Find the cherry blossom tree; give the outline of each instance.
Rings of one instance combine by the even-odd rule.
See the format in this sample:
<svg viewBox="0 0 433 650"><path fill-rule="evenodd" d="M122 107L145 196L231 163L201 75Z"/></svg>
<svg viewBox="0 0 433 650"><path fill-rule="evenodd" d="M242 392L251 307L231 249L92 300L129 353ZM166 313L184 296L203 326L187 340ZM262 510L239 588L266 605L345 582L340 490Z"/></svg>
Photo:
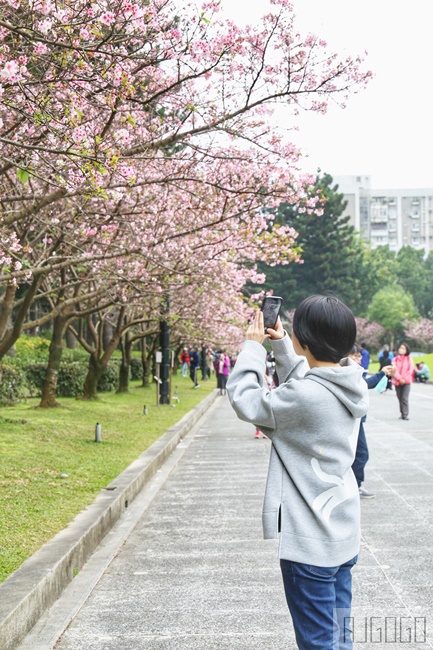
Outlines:
<svg viewBox="0 0 433 650"><path fill-rule="evenodd" d="M229 302L220 308L221 321L235 322L240 303L239 283L255 272L255 261L288 263L299 257L291 227L268 227L271 214L264 210L283 201L296 203L309 211L317 209L319 197L311 191L314 178L298 173L299 152L280 131L269 128L269 114L275 103L286 105L288 125L292 126L300 109L325 111L330 99L344 103L349 93L362 87L372 75L362 69L362 58L341 58L327 50L326 43L312 34L303 37L296 31L292 7L286 0L277 0L260 25L241 28L220 17L218 2L208 2L199 10L190 3L180 8L170 1L101 0L90 5L81 0L59 4L46 0L0 0L0 281L4 283L0 317L0 358L22 332L31 304L49 291L56 305L56 280L63 271L69 279L83 270L104 282L112 259L120 274L129 258L127 279L119 281L118 300L128 295L126 288L138 283L153 295L184 283L194 290L194 268L209 269L208 288L221 268L233 281ZM24 298L17 293L20 284L26 288Z"/></svg>
<svg viewBox="0 0 433 650"><path fill-rule="evenodd" d="M357 341L360 345L364 341L369 348L378 350L382 344L386 341L387 331L382 325L376 322L370 322L367 318L355 317L357 332Z"/></svg>
<svg viewBox="0 0 433 650"><path fill-rule="evenodd" d="M404 323L404 333L405 337L419 347L422 351L429 352L433 349L433 322L426 318L421 318L412 322L408 321Z"/></svg>

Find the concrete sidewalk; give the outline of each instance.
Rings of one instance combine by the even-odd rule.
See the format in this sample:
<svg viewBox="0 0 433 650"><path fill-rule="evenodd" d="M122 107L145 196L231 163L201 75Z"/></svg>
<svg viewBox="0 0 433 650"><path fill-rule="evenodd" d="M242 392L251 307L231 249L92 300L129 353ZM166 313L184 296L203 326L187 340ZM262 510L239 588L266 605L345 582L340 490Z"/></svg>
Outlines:
<svg viewBox="0 0 433 650"><path fill-rule="evenodd" d="M278 542L262 540L261 511L270 441L254 439L254 428L237 420L226 398L220 397L133 503L63 595L20 645L20 650L167 650L294 650L296 646L282 588L278 559ZM354 618L355 648L418 649L433 648L433 389L422 384L411 389L411 421L399 421L396 395L370 392L371 404L366 429L371 454L365 486L376 492L376 499L363 500L363 544L358 565L354 572Z"/></svg>

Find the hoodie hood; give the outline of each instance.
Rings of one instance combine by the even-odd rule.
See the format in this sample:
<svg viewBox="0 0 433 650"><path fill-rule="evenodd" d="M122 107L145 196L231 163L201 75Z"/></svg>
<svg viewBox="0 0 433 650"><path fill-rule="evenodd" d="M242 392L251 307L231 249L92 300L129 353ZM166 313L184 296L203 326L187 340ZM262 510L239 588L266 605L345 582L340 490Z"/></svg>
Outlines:
<svg viewBox="0 0 433 650"><path fill-rule="evenodd" d="M309 379L321 384L337 397L337 398L348 410L356 419L362 417L367 414L368 406L368 390L367 385L363 377L363 368L358 364L349 358L345 358L340 361L340 366L321 367L310 369L305 375L305 379Z"/></svg>

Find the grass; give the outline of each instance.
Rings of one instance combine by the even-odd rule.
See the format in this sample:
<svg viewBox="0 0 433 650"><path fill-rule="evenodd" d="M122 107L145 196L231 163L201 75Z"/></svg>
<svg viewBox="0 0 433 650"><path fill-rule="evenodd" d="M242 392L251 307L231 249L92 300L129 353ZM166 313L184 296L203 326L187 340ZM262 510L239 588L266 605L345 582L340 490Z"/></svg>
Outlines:
<svg viewBox="0 0 433 650"><path fill-rule="evenodd" d="M103 487L110 482L171 426L215 388L215 380L203 382L198 390L193 390L190 378L173 377L173 392L178 394L180 402L176 407L156 406L156 387L146 389L133 381L129 393L118 395L111 393L101 393L99 401L85 402L69 398L59 399L60 407L48 410L36 408L39 400L29 400L25 403L0 409L0 583L47 541L63 528L83 509L93 501ZM98 421L101 425L101 443L95 443L95 426ZM142 413L146 403L149 415Z"/></svg>
<svg viewBox="0 0 433 650"><path fill-rule="evenodd" d="M415 364L421 362L419 361L424 361L429 368L432 374L433 372L433 352L428 354L422 354L413 358ZM373 374L379 372L379 362L377 361L377 357L373 357L373 361L369 364L369 372Z"/></svg>

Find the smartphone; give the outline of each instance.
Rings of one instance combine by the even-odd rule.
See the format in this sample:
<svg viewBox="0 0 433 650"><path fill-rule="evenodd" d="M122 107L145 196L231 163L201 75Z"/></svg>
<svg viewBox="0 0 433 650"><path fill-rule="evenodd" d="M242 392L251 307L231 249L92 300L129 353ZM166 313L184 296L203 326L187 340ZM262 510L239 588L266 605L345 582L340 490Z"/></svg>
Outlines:
<svg viewBox="0 0 433 650"><path fill-rule="evenodd" d="M261 309L263 313L264 317L264 327L265 329L269 328L274 329L278 318L282 303L282 298L277 296L266 296L263 301Z"/></svg>

